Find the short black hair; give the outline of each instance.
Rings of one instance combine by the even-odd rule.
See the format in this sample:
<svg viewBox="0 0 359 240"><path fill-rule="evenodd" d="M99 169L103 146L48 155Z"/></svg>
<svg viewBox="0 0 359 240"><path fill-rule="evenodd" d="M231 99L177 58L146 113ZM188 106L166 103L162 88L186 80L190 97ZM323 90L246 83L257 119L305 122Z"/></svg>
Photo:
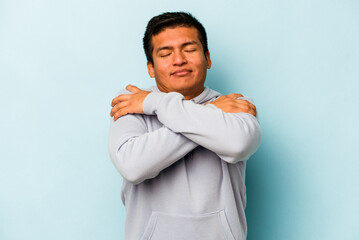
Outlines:
<svg viewBox="0 0 359 240"><path fill-rule="evenodd" d="M197 29L198 33L198 37L203 47L204 53L208 53L208 48L207 37L205 29L201 23L194 17L190 13L182 12L166 12L154 17L148 22L145 33L143 39L143 45L147 60L153 64L152 52L153 52L152 36L154 36L165 30L166 28L183 27L193 27Z"/></svg>

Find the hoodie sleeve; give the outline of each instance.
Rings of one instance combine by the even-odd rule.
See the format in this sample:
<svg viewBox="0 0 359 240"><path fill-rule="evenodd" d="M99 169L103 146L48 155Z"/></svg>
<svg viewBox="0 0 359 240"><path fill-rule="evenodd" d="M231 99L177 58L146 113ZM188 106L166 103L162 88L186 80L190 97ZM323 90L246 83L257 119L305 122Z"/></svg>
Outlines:
<svg viewBox="0 0 359 240"><path fill-rule="evenodd" d="M116 121L111 120L110 126L108 147L110 157L115 166L122 176L129 182L136 184L148 179L156 177L159 172L185 156L189 152L199 145L180 134L174 132L165 126L153 131L149 132L144 116L139 114L129 114L121 117Z"/></svg>
<svg viewBox="0 0 359 240"><path fill-rule="evenodd" d="M164 93L153 92L147 96L143 104L144 113L150 115L156 115L159 121L175 133L180 133L192 141L216 153L220 158L229 163L234 163L246 160L257 150L260 144L261 136L260 126L258 120L250 114L246 113L226 113L212 104L205 105L197 104L189 100L184 100L184 96L176 92Z"/></svg>

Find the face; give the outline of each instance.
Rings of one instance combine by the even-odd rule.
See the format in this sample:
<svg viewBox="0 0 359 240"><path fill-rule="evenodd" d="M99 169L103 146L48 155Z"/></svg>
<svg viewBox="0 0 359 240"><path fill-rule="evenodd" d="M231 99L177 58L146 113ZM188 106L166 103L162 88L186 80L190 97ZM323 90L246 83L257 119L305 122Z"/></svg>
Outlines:
<svg viewBox="0 0 359 240"><path fill-rule="evenodd" d="M176 27L174 28L168 28L156 35L152 37L153 53L152 51L153 60L153 64L149 62L147 64L149 75L155 78L159 90L163 92L178 92L184 95L187 100L195 97L203 91L207 69L211 68L210 52L204 53L202 45L198 37L198 32L196 28L192 27Z"/></svg>

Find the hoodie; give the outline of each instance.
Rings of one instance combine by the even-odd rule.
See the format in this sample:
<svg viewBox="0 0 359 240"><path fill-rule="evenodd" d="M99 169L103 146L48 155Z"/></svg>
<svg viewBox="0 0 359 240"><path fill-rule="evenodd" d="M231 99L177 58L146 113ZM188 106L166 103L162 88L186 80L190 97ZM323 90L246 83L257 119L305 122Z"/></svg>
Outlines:
<svg viewBox="0 0 359 240"><path fill-rule="evenodd" d="M178 240L182 239L205 240L246 240L247 228L245 214L246 199L245 176L246 161L258 148L262 137L258 120L249 113L226 113L212 104L203 105L218 98L221 94L206 87L201 94L190 100L185 100L182 94L176 92L164 93L159 91L157 87L152 87L143 104L144 114L128 114L121 117L116 121L111 120L109 138L109 154L115 166L123 177L123 182L121 196L126 209L125 240ZM131 93L122 90L120 94ZM243 96L241 99L252 101Z"/></svg>

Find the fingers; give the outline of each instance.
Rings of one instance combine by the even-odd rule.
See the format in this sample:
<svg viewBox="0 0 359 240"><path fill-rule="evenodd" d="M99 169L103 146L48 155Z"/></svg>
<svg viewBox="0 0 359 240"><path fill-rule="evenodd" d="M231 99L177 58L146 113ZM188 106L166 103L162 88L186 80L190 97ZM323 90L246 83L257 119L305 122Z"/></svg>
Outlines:
<svg viewBox="0 0 359 240"><path fill-rule="evenodd" d="M119 118L129 113L130 112L126 111L126 108L124 108L118 111L114 114L113 119L115 121Z"/></svg>
<svg viewBox="0 0 359 240"><path fill-rule="evenodd" d="M212 104L214 104L222 110L222 111L232 113L237 113L241 112L248 113L254 116L258 115L257 114L256 112L256 108L253 104L246 100L235 98L240 94L233 94L230 96L223 96L223 98L219 98L212 102Z"/></svg>
<svg viewBox="0 0 359 240"><path fill-rule="evenodd" d="M123 94L125 95L121 95L113 99L112 103L111 104L112 108L110 114L111 117L114 117L114 121L115 121L120 117L126 114L127 114L126 109L124 109L128 106L131 95L132 94Z"/></svg>
<svg viewBox="0 0 359 240"><path fill-rule="evenodd" d="M236 98L243 97L243 95L241 94L235 93L231 93L233 94L225 95L226 96L230 98Z"/></svg>
<svg viewBox="0 0 359 240"><path fill-rule="evenodd" d="M257 113L256 110L251 109L247 112L249 113L255 117L256 117Z"/></svg>
<svg viewBox="0 0 359 240"><path fill-rule="evenodd" d="M244 109L254 109L252 110L256 111L256 109L255 105L254 105L248 101L246 100L234 98L230 98L229 96L230 99L227 98L229 104L230 103L235 104L233 105Z"/></svg>
<svg viewBox="0 0 359 240"><path fill-rule="evenodd" d="M120 95L113 99L111 103L112 108L113 107L117 104L122 101L128 101L131 96L131 94L122 94L124 95Z"/></svg>
<svg viewBox="0 0 359 240"><path fill-rule="evenodd" d="M231 93L233 94L225 95L225 97L228 97L234 99L241 97L245 97L241 94L235 93ZM239 101L243 101L246 103L244 104L249 104L250 108L254 109L256 112L256 108L253 104L246 100L240 99L236 100Z"/></svg>
<svg viewBox="0 0 359 240"><path fill-rule="evenodd" d="M130 101L122 101L124 102L120 102L113 107L110 113L110 116L114 118L112 119L115 121L119 118L127 114L132 113L130 105Z"/></svg>
<svg viewBox="0 0 359 240"><path fill-rule="evenodd" d="M127 114L143 114L143 102L146 97L150 92L151 91L145 91L140 89L135 86L131 85L129 85L125 88L132 93L130 94L123 94L118 96L112 100L111 105L113 107L110 112L110 116L114 117L114 121L115 121L120 117Z"/></svg>
<svg viewBox="0 0 359 240"><path fill-rule="evenodd" d="M242 112L245 112L250 114L254 116L256 116L256 108L255 110L252 106L254 105L250 104L252 105L241 105L243 106L242 110L243 108Z"/></svg>
<svg viewBox="0 0 359 240"><path fill-rule="evenodd" d="M239 104L237 105L232 107L230 111L230 112L235 113L243 112L244 113L248 113L256 117L257 114L256 109L255 109L248 104Z"/></svg>
<svg viewBox="0 0 359 240"><path fill-rule="evenodd" d="M142 90L137 87L132 85L127 85L126 88L126 90L130 91L132 93L136 93Z"/></svg>
<svg viewBox="0 0 359 240"><path fill-rule="evenodd" d="M112 100L111 105L113 107L118 103L121 101L128 100L130 98L131 94L123 94L118 96ZM131 85L127 85L126 88L126 90L130 91L132 93L137 93L141 91L142 91L142 90L135 86Z"/></svg>
<svg viewBox="0 0 359 240"><path fill-rule="evenodd" d="M251 114L256 117L257 113L256 111L256 107L251 103L245 100L239 100L238 98L238 101L242 102L240 103L244 109L246 111L243 111Z"/></svg>
<svg viewBox="0 0 359 240"><path fill-rule="evenodd" d="M256 117L257 113L256 111L250 111L252 112L248 112L255 117Z"/></svg>
<svg viewBox="0 0 359 240"><path fill-rule="evenodd" d="M256 110L256 109L255 105L254 105L248 101L247 100L237 99L235 101L244 105L248 105L251 109Z"/></svg>
<svg viewBox="0 0 359 240"><path fill-rule="evenodd" d="M128 101L124 101L120 102L117 104L111 109L110 115L112 118L115 114L116 113L128 105Z"/></svg>

